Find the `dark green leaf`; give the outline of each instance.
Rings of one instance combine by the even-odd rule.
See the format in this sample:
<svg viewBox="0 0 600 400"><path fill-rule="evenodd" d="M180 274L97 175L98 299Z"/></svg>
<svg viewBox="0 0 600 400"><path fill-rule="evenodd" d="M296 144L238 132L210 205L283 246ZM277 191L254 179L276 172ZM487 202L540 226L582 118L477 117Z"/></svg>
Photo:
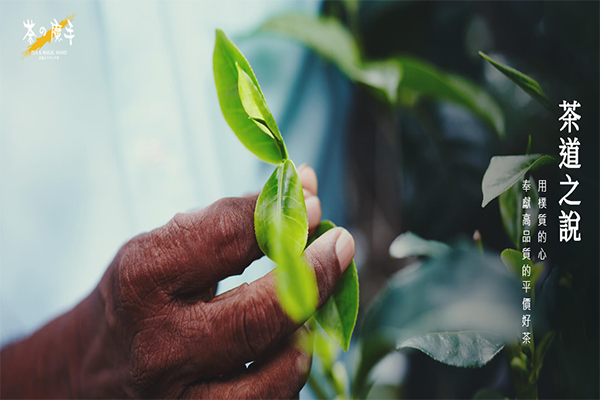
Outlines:
<svg viewBox="0 0 600 400"><path fill-rule="evenodd" d="M483 89L464 78L445 72L426 62L410 57L397 57L402 67L402 79L400 83L400 96L411 97L420 96L452 102L465 108L489 124L499 136L504 137L505 133L504 117L501 109L494 99Z"/></svg>
<svg viewBox="0 0 600 400"><path fill-rule="evenodd" d="M533 98L547 108L550 108L550 102L548 98L537 81L515 69L498 62L494 60L484 53L480 51L478 54L520 87Z"/></svg>
<svg viewBox="0 0 600 400"><path fill-rule="evenodd" d="M382 62L363 63L359 50L351 33L336 18L318 17L300 14L285 14L270 19L260 27L258 31L269 32L284 35L298 41L335 65L352 80L365 84L382 91L390 102L395 102L398 84L401 77L401 71L397 62L390 60Z"/></svg>
<svg viewBox="0 0 600 400"><path fill-rule="evenodd" d="M405 57L376 61L368 61L363 58L352 34L337 19L296 14L287 14L273 18L261 26L258 31L282 34L300 42L334 64L352 80L365 84L385 94L388 101L394 104L397 100L399 86L405 97L410 91L410 97L421 96L450 101L462 106L489 123L500 136L504 136L504 118L500 107L484 90L463 78L443 72L428 64L413 58Z"/></svg>
<svg viewBox="0 0 600 400"><path fill-rule="evenodd" d="M307 241L308 231L308 224L306 207L301 183L292 160L287 159L277 167L264 186L258 199L255 211L255 231L258 243L262 251L270 258L274 260L271 249L274 243L285 243L286 251L293 256L298 256L303 253ZM273 236L273 232L279 232L278 236Z"/></svg>
<svg viewBox="0 0 600 400"><path fill-rule="evenodd" d="M521 241L522 225L520 220L521 216L521 210L522 192L519 181L509 189L499 195L499 207L502 219L503 225L508 236L517 249L521 249Z"/></svg>
<svg viewBox="0 0 600 400"><path fill-rule="evenodd" d="M359 291L357 271L353 260L342 275L333 293L324 306L316 313L315 318L328 335L333 339L346 351L348 350L357 318L359 302ZM330 221L322 221L311 237L309 244L327 231L336 226Z"/></svg>
<svg viewBox="0 0 600 400"><path fill-rule="evenodd" d="M520 250L523 246L522 240L523 232L522 213L526 211L522 208L522 203L525 192L522 190L522 181L517 181L510 189L500 194L499 199L499 206L502 219L505 230L516 248ZM536 186L533 179L530 179L531 183L531 189L527 194L531 200L531 208L527 210L530 215L531 222L530 231L532 243L534 239L534 232L537 225L538 207L538 194Z"/></svg>
<svg viewBox="0 0 600 400"><path fill-rule="evenodd" d="M364 398L367 385L365 379L372 367L390 351L412 339L430 333L472 331L483 331L500 336L505 341L512 340L520 332L520 321L519 306L521 295L518 280L509 275L497 256L482 254L476 249L458 247L447 252L441 257L427 260L418 268L404 269L391 278L385 288L377 297L365 314L361 330L362 356L355 379L354 396ZM465 356L452 358L453 365L469 366L482 365L489 360L490 353L470 353L468 345L465 349L459 348L463 344L469 344L469 340L463 341L453 341L458 347L449 352Z"/></svg>
<svg viewBox="0 0 600 400"><path fill-rule="evenodd" d="M500 393L492 389L489 389L485 388L487 389L482 389L480 390L474 395L473 400L502 400L506 399L508 400L508 398L504 396Z"/></svg>
<svg viewBox="0 0 600 400"><path fill-rule="evenodd" d="M450 247L444 243L431 240L426 240L411 232L407 232L398 236L392 243L389 250L391 256L395 258L404 258L412 256L425 256L434 258L442 255L450 249Z"/></svg>
<svg viewBox="0 0 600 400"><path fill-rule="evenodd" d="M546 354L550 347L555 337L555 331L550 331L544 336L542 340L539 344L535 346L534 355L533 365L534 371L534 376L536 377L536 381L543 366L543 362Z"/></svg>
<svg viewBox="0 0 600 400"><path fill-rule="evenodd" d="M523 259L522 252L512 249L504 249L501 254L501 259L506 267L513 275L519 279L527 279L522 276L522 266L525 265L531 267L531 274L529 279L533 288L543 269L543 263L533 264L531 260Z"/></svg>
<svg viewBox="0 0 600 400"><path fill-rule="evenodd" d="M483 178L482 185L483 198L482 207L484 207L493 199L509 189L524 177L526 173L544 165L549 164L555 161L551 156L538 154L531 155L505 156L496 156L492 158Z"/></svg>
<svg viewBox="0 0 600 400"><path fill-rule="evenodd" d="M501 337L484 331L459 331L457 332L437 332L414 336L398 344L396 349L408 348L408 347L417 349L428 355L435 360L451 366L478 368L486 364L503 348L504 342Z"/></svg>
<svg viewBox="0 0 600 400"><path fill-rule="evenodd" d="M336 18L322 17L291 13L277 16L267 21L258 30L287 36L300 42L335 64L349 75L361 64L360 53L352 35Z"/></svg>
<svg viewBox="0 0 600 400"><path fill-rule="evenodd" d="M282 141L276 139L279 135L274 119L268 109L257 80L248 62L239 50L221 30L217 30L213 60L213 68L216 87L223 116L240 141L252 152L264 161L272 163L279 163L288 156ZM242 70L250 79L263 102L255 103L264 115L264 122L273 134L269 134L255 121L250 118L242 103L240 96L238 77L238 68Z"/></svg>

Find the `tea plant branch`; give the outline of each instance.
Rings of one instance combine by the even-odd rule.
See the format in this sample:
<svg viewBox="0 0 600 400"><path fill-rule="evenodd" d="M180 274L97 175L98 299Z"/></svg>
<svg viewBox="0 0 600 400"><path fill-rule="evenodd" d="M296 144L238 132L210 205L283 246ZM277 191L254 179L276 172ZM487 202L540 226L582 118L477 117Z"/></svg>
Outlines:
<svg viewBox="0 0 600 400"><path fill-rule="evenodd" d="M256 238L261 249L267 256L278 264L275 275L277 291L281 305L291 319L300 323L315 313L318 300L318 289L314 272L303 255L308 239L308 219L301 182L294 164L289 158L285 143L274 118L271 113L253 71L245 57L221 30L217 30L213 60L215 82L223 116L240 141L261 160L277 165L264 186L257 201L254 217ZM348 350L358 311L358 282L355 265L352 261L342 276L329 300L316 313L315 317L326 333L344 349ZM336 225L325 220L318 227L309 244L326 231Z"/></svg>

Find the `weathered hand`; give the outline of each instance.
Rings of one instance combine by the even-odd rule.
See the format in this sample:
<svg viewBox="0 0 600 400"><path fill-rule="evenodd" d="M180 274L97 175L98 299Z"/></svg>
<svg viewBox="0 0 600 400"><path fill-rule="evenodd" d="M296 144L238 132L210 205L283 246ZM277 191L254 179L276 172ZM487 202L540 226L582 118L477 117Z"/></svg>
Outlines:
<svg viewBox="0 0 600 400"><path fill-rule="evenodd" d="M121 248L94 293L70 313L75 322L62 321L74 334L68 365L68 393L57 393L58 396L93 397L276 398L295 398L307 379L312 356L295 343L302 329L288 318L278 303L272 273L214 298L217 282L229 276L242 273L249 264L262 256L254 235L253 216L256 196L222 199L199 211L177 215L164 226L136 237ZM315 270L319 287L320 306L330 296L341 274L353 257L354 243L348 231L338 228L328 232L312 244L305 253ZM310 167L299 169L305 191L310 228L318 226L321 213L315 173ZM2 396L8 393L3 382ZM255 361L247 370L245 363ZM8 366L3 358L2 371ZM39 392L43 397L54 394ZM34 335L31 340L44 331L47 327Z"/></svg>

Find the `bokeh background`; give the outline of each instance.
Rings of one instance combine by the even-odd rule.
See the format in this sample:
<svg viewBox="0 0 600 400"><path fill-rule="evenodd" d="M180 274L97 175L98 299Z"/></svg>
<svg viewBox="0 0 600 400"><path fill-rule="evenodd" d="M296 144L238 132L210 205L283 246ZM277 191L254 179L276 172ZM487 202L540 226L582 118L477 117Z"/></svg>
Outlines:
<svg viewBox="0 0 600 400"><path fill-rule="evenodd" d="M493 154L524 154L530 134L535 152L558 156L559 107L550 113L476 54L480 50L536 79L552 99L581 102L582 181L580 188L583 242L556 245L544 275L549 288L543 312L546 326L561 332L560 345L551 349L539 386L540 398L598 397L598 184L599 6L597 2L448 2L382 1L357 3L357 19L348 18L348 1L247 1L157 2L65 2L7 1L0 3L0 339L1 346L30 333L82 300L96 285L118 248L133 236L166 223L175 213L205 206L219 198L258 192L272 171L241 145L222 117L211 72L215 28L223 29L238 45L251 63L296 165L306 162L316 168L324 217L349 228L357 240L357 261L361 286L361 316L391 277L409 262L390 258L389 245L401 232L412 231L425 238L448 242L470 237L477 228L486 247L496 253L510 246L496 204L481 209L481 180ZM417 57L449 72L468 78L488 91L504 111L507 138L501 141L488 125L460 106L430 98L389 109L366 88L351 81L333 65L299 43L279 36L252 33L263 21L285 12L332 16L350 28L366 58L376 60L400 54ZM443 365L416 351L393 354L375 371L374 379L388 389L379 396L415 398L471 398L481 387L492 387L514 398L506 359L500 355L482 369L470 370ZM36 31L75 12L75 39L51 45L69 53L58 60L19 59L26 46L24 20L33 19ZM221 292L263 275L273 266L264 260L220 285ZM559 174L545 169L539 175L549 180L549 214L558 215ZM401 307L412 307L420 301L417 296ZM351 364L352 350L341 358Z"/></svg>

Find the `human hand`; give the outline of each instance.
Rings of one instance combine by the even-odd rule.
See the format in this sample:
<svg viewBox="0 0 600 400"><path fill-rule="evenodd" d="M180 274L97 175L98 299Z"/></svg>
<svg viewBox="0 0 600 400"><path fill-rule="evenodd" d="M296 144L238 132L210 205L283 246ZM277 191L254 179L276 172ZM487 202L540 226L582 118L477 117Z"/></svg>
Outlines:
<svg viewBox="0 0 600 400"><path fill-rule="evenodd" d="M121 248L94 292L73 311L76 352L69 352L69 393L58 396L133 398L145 397L226 398L296 398L310 371L311 355L297 343L302 332L300 325L290 320L279 304L272 272L250 284L244 284L215 298L217 282L229 276L241 274L248 265L262 256L255 237L253 217L257 196L222 199L201 210L177 215L164 226L134 238ZM354 241L348 232L340 227L326 233L307 248L305 254L315 271L319 288L319 306L323 305L333 291L340 276L353 258ZM315 172L305 165L299 171L305 192L310 230L319 224L321 212ZM252 361L252 365L247 370L245 364Z"/></svg>

